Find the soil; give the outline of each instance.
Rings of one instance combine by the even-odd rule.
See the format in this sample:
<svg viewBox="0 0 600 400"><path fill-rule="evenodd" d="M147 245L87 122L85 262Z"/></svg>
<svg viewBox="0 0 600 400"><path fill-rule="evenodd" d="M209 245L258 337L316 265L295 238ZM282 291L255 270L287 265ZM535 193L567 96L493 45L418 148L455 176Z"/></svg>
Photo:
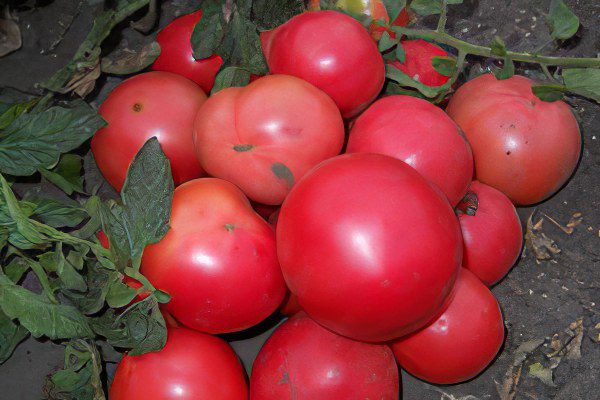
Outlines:
<svg viewBox="0 0 600 400"><path fill-rule="evenodd" d="M518 209L524 225L531 214L536 213L535 221L544 217L542 231L556 242L561 251L550 261L538 262L528 248L510 274L492 289L503 309L507 331L507 338L503 349L493 364L477 378L463 384L450 386L432 386L403 372L403 398L407 400L546 399L583 400L600 398L600 248L600 105L574 98L571 102L581 123L584 145L580 164L574 176L562 190L549 200L537 206ZM462 6L451 6L447 28L453 35L475 43L486 44L499 34L511 50L530 51L546 44L542 52L549 54L596 57L600 51L600 3L596 0L565 1L580 18L583 27L576 38L559 48L551 42L544 19L550 0L466 0ZM0 59L0 87L10 87L29 93L38 93L35 84L44 80L68 61L89 29L101 5L101 0L32 0L24 1L8 0L15 12L24 37L22 49ZM42 398L41 388L46 375L62 366L62 346L29 338L19 346L10 360L0 366L0 399L29 400ZM274 317L257 328L227 337L248 369L260 347L280 318ZM151 40L153 35L146 37L122 24L122 29L111 36L107 48L128 46L134 49ZM163 1L159 26L164 26L176 16L192 11L198 2L190 0ZM553 371L553 380L544 382L531 374L530 365L540 362L544 367L560 359ZM120 79L104 77L90 98L99 104ZM540 348L519 358L518 346L538 339L546 341ZM582 213L583 221L568 235L548 218L565 227L575 213ZM572 340L560 354L552 359L546 356L558 342L550 340L557 332L563 344ZM511 392L502 394L502 385L516 383ZM578 318L583 320L583 329L571 326ZM108 365L109 376L114 370L114 365ZM427 25L434 20L425 19L422 23Z"/></svg>

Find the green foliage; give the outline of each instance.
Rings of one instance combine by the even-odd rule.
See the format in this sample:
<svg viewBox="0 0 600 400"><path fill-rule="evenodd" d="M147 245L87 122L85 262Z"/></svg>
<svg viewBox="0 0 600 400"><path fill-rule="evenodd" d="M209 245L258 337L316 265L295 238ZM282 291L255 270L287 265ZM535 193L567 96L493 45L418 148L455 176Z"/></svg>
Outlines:
<svg viewBox="0 0 600 400"><path fill-rule="evenodd" d="M432 59L432 64L435 70L440 74L447 77L451 77L455 72L457 68L456 61L455 57L445 56L437 56Z"/></svg>
<svg viewBox="0 0 600 400"><path fill-rule="evenodd" d="M422 16L426 16L430 15L441 14L444 7L442 0L413 0L410 4L410 8L418 14ZM447 0L445 4L462 4L463 0Z"/></svg>
<svg viewBox="0 0 600 400"><path fill-rule="evenodd" d="M549 13L546 17L546 20L550 28L552 38L561 40L565 40L571 38L578 31L580 23L578 18L568 7L562 0L551 0Z"/></svg>
<svg viewBox="0 0 600 400"><path fill-rule="evenodd" d="M586 68L571 68L562 70L562 77L568 91L594 100L595 101L600 103L600 69Z"/></svg>
<svg viewBox="0 0 600 400"><path fill-rule="evenodd" d="M226 67L219 72L216 77L215 82L211 94L213 94L225 88L232 87L240 87L245 86L249 83L251 75L250 71L239 67Z"/></svg>

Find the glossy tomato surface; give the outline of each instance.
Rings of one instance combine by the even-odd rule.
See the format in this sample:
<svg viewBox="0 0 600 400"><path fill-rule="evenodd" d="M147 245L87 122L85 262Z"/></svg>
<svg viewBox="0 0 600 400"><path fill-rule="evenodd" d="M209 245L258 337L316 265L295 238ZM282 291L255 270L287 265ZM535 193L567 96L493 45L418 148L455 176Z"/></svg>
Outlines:
<svg viewBox="0 0 600 400"><path fill-rule="evenodd" d="M449 305L437 318L434 322L418 332L396 341L392 344L392 348L401 368L423 380L437 384L453 384L471 379L484 370L497 354L504 340L504 327L502 314L498 304L492 293L476 276L466 269L461 269Z"/></svg>
<svg viewBox="0 0 600 400"><path fill-rule="evenodd" d="M322 163L295 186L281 208L277 229L278 256L288 287L298 297L301 307L318 322L337 333L359 340L374 342L394 339L422 327L436 315L452 288L462 257L462 243L458 221L444 195L404 162L385 155L356 153L337 157Z"/></svg>
<svg viewBox="0 0 600 400"><path fill-rule="evenodd" d="M122 188L129 165L148 138L157 137L163 151L170 161L174 180L176 185L204 174L195 156L192 135L194 119L199 108L206 100L206 96L200 87L186 78L167 72L149 72L129 78L114 89L100 107L99 112L108 123L106 127L99 130L92 139L91 146L94 158L100 170L108 182L118 191Z"/></svg>
<svg viewBox="0 0 600 400"><path fill-rule="evenodd" d="M428 86L443 86L450 78L439 73L433 66L432 62L435 57L447 57L448 53L438 46L421 39L416 40L405 40L400 41L405 53L405 60L402 64L398 61L391 62L393 66L399 69L412 78Z"/></svg>
<svg viewBox="0 0 600 400"><path fill-rule="evenodd" d="M185 77L197 83L206 93L210 92L214 84L216 75L223 62L222 58L216 54L208 58L196 60L193 55L193 50L191 44L191 37L195 26L200 20L202 14L201 10L196 12L177 18L159 32L156 38L161 48L161 52L159 56L152 65L152 70L172 72Z"/></svg>
<svg viewBox="0 0 600 400"><path fill-rule="evenodd" d="M459 219L463 236L464 247L463 266L473 272L483 282L490 287L505 276L517 260L521 252L523 235L520 221L515 208L509 198L496 189L482 183L475 181L471 185L469 191L477 197L477 208L474 216L464 213L459 215Z"/></svg>
<svg viewBox="0 0 600 400"><path fill-rule="evenodd" d="M354 341L335 334L317 324L304 313L300 313L280 325L265 344L257 356L253 365L250 386L250 400L331 400L335 399L354 400L374 399L381 400L396 400L399 396L399 375L393 354L388 346L377 344L370 344Z"/></svg>
<svg viewBox="0 0 600 400"><path fill-rule="evenodd" d="M442 110L427 101L410 96L387 96L377 101L358 117L352 126L346 152L351 153L376 153L388 155L399 159L409 164L423 176L442 190L452 205L456 205L465 194L473 175L473 157L470 147L457 126Z"/></svg>
<svg viewBox="0 0 600 400"><path fill-rule="evenodd" d="M447 112L464 131L472 147L475 163L475 175L478 180L503 192L517 205L527 205L539 202L554 194L569 178L577 165L581 149L581 138L576 120L569 106L562 101L545 102L537 98L532 92L533 81L520 75L503 80L497 80L492 74L484 74L470 81L460 87L450 101Z"/></svg>
<svg viewBox="0 0 600 400"><path fill-rule="evenodd" d="M165 291L171 295L171 301L164 307L183 325L209 333L222 333L243 330L260 322L277 309L285 296L286 288L277 260L274 229L251 209L251 205L240 190L229 182L214 178L204 178L191 181L177 188L174 193L170 229L165 237L158 243L147 247L143 255L141 271L155 287Z"/></svg>
<svg viewBox="0 0 600 400"><path fill-rule="evenodd" d="M304 12L294 17L284 24L272 31L261 33L261 40L264 54L272 73L292 75L308 81L328 94L336 103L345 119L353 117L368 106L376 97L382 89L385 77L385 71L383 59L367 30L354 18L336 11Z"/></svg>
<svg viewBox="0 0 600 400"><path fill-rule="evenodd" d="M118 367L109 394L111 400L174 400L178 399L247 400L248 392L244 370L236 355L226 342L219 338L184 328L169 328L166 346L161 351L135 356L125 355Z"/></svg>
<svg viewBox="0 0 600 400"><path fill-rule="evenodd" d="M232 182L242 189L247 196L255 201L269 205L281 204L291 187L311 168L320 162L339 153L344 141L344 127L340 114L332 100L321 91L308 83L292 76L272 75L260 78L243 88L228 88L220 91L210 98L197 115L194 130L195 147L200 163L209 174Z"/></svg>

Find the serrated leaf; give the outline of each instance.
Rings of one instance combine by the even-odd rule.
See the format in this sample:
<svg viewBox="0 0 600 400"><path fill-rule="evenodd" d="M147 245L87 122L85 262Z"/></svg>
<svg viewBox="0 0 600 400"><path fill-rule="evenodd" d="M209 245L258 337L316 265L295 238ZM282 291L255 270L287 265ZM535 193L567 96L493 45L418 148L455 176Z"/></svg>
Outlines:
<svg viewBox="0 0 600 400"><path fill-rule="evenodd" d="M82 157L74 154L63 154L60 159L58 164L51 170L49 170L42 168L39 171L44 178L62 190L67 194L70 195L74 192L83 193L82 161Z"/></svg>
<svg viewBox="0 0 600 400"><path fill-rule="evenodd" d="M541 101L552 102L562 100L567 89L562 85L558 84L536 84L531 87L533 92Z"/></svg>
<svg viewBox="0 0 600 400"><path fill-rule="evenodd" d="M196 60L207 58L215 54L218 47L224 38L226 22L223 15L223 3L218 0L205 0L202 6L202 15L200 20L194 28L191 38L191 42L193 50L193 55Z"/></svg>
<svg viewBox="0 0 600 400"><path fill-rule="evenodd" d="M450 81L443 85L434 87L425 85L413 79L402 71L397 68L388 65L386 68L386 77L396 82L401 86L410 87L417 89L421 93L428 98L433 98L437 96L444 91L450 88Z"/></svg>
<svg viewBox="0 0 600 400"><path fill-rule="evenodd" d="M102 58L101 63L101 69L103 73L118 75L125 75L139 72L150 66L157 59L161 52L161 46L156 42L152 42L145 45L138 51L135 51L127 48L121 49L109 57Z"/></svg>
<svg viewBox="0 0 600 400"><path fill-rule="evenodd" d="M21 325L27 329L33 336L38 337L44 336L53 339L78 338L89 338L95 336L85 318L75 307L66 305L49 303L46 296L39 295L13 283L6 275L0 273L0 308L10 319L18 319Z"/></svg>
<svg viewBox="0 0 600 400"><path fill-rule="evenodd" d="M250 20L234 10L230 21L227 27L227 33L216 53L224 57L226 65L242 67L257 75L265 75L268 71L268 67L262 49L259 34L256 27Z"/></svg>
<svg viewBox="0 0 600 400"><path fill-rule="evenodd" d="M12 122L22 114L30 110L39 100L39 98L35 98L28 101L8 105L5 109L0 110L0 130L2 130L9 126Z"/></svg>
<svg viewBox="0 0 600 400"><path fill-rule="evenodd" d="M94 343L82 340L73 340L66 346L64 358L64 367L47 378L43 391L48 400L105 400L101 375L102 371L101 357Z"/></svg>
<svg viewBox="0 0 600 400"><path fill-rule="evenodd" d="M106 300L108 305L113 308L120 308L125 306L129 304L135 298L136 294L136 290L122 282L120 279L116 279L109 286L108 291L106 296Z"/></svg>
<svg viewBox="0 0 600 400"><path fill-rule="evenodd" d="M293 17L305 11L304 0L252 0L251 18L252 22L261 30L270 30L284 23Z"/></svg>
<svg viewBox="0 0 600 400"><path fill-rule="evenodd" d="M236 67L226 67L217 74L213 88L210 94L213 94L225 88L232 87L241 87L245 86L249 83L251 74L250 72L242 68Z"/></svg>
<svg viewBox="0 0 600 400"><path fill-rule="evenodd" d="M47 272L54 272L57 274L61 290L73 290L83 292L87 291L87 285L82 275L80 275L75 266L68 261L64 256L62 249L62 245L58 243L55 251L42 254L38 258L40 263Z"/></svg>
<svg viewBox="0 0 600 400"><path fill-rule="evenodd" d="M62 201L46 197L38 191L32 190L26 192L23 199L36 205L33 214L34 218L46 224L56 228L61 227L74 227L78 225L88 216L86 210L75 201L69 198L62 199Z"/></svg>
<svg viewBox="0 0 600 400"><path fill-rule="evenodd" d="M25 176L33 174L40 168L49 168L54 166L59 160L60 155L78 147L87 140L100 128L105 125L104 121L90 106L82 101L73 102L73 108L53 107L40 113L32 113L22 114L6 128L0 131L0 172L18 176Z"/></svg>
<svg viewBox="0 0 600 400"><path fill-rule="evenodd" d="M561 40L565 40L571 38L578 31L580 23L579 19L568 7L562 0L551 0L549 13L546 17L546 20L550 28L552 38Z"/></svg>
<svg viewBox="0 0 600 400"><path fill-rule="evenodd" d="M569 91L594 100L595 102L600 102L600 69L586 68L570 68L562 70L562 77L566 87Z"/></svg>
<svg viewBox="0 0 600 400"><path fill-rule="evenodd" d="M437 56L432 58L432 65L435 70L440 74L447 77L451 77L455 72L457 67L456 64L456 60L454 57L446 56Z"/></svg>
<svg viewBox="0 0 600 400"><path fill-rule="evenodd" d="M378 43L378 48L380 52L384 52L390 49L400 41L396 39L392 39L388 31L387 30L383 32L381 37Z"/></svg>
<svg viewBox="0 0 600 400"><path fill-rule="evenodd" d="M393 22L398 16L406 6L406 0L382 0L388 14L390 22Z"/></svg>
<svg viewBox="0 0 600 400"><path fill-rule="evenodd" d="M0 312L0 365L6 361L11 356L18 344L28 336L29 332L23 327L15 322L1 311Z"/></svg>
<svg viewBox="0 0 600 400"><path fill-rule="evenodd" d="M502 38L498 36L495 36L491 44L491 52L492 54L497 56L502 57L506 56L507 52L506 46Z"/></svg>
<svg viewBox="0 0 600 400"><path fill-rule="evenodd" d="M442 0L413 0L410 4L410 8L418 14L424 16L439 14L441 13L443 8L443 4ZM450 4L462 4L463 0L449 0L445 3Z"/></svg>
<svg viewBox="0 0 600 400"><path fill-rule="evenodd" d="M90 315L95 314L103 308L110 283L115 280L120 279L120 274L115 271L110 271L93 264L87 267L83 276L89 291L84 293L76 291L62 290L63 294L85 315Z"/></svg>

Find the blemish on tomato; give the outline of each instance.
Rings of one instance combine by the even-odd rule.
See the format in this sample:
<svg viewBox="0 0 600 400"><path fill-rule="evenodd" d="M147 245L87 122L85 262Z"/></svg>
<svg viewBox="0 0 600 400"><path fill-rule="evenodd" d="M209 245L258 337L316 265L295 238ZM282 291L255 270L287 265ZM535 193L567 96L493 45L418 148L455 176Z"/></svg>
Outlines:
<svg viewBox="0 0 600 400"><path fill-rule="evenodd" d="M235 225L233 224L228 223L224 225L225 229L229 231L233 231L235 229Z"/></svg>
<svg viewBox="0 0 600 400"><path fill-rule="evenodd" d="M142 104L140 103L136 103L132 106L132 110L137 113L141 112L143 108Z"/></svg>
<svg viewBox="0 0 600 400"><path fill-rule="evenodd" d="M233 146L233 149L238 152L245 152L250 150L253 149L254 146L250 144L238 144Z"/></svg>

